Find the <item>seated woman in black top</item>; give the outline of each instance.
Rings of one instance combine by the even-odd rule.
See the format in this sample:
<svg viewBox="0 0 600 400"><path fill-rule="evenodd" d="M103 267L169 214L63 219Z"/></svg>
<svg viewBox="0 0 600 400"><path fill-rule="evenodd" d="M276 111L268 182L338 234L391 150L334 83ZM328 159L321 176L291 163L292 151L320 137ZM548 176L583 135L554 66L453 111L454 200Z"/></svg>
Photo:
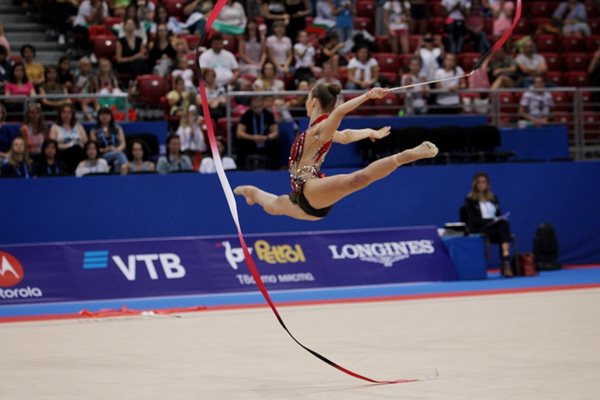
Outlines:
<svg viewBox="0 0 600 400"><path fill-rule="evenodd" d="M52 139L46 139L42 145L42 158L34 167L34 174L38 177L45 177L62 176L66 175L66 168L63 162L57 159L58 145L57 141Z"/></svg>
<svg viewBox="0 0 600 400"><path fill-rule="evenodd" d="M32 173L28 154L24 139L20 136L13 139L8 155L1 168L1 177L6 178L31 178L33 174Z"/></svg>
<svg viewBox="0 0 600 400"><path fill-rule="evenodd" d="M501 244L502 269L502 274L507 277L513 276L512 270L509 262L511 234L509 223L503 219L496 219L501 215L499 203L497 197L491 192L488 175L484 173L476 173L473 179L471 191L466 198L464 207L467 215L467 225L471 233L483 233L488 237L491 243L497 243Z"/></svg>
<svg viewBox="0 0 600 400"><path fill-rule="evenodd" d="M124 23L124 28L125 36L119 39L116 44L116 55L117 71L120 73L132 76L142 75L146 73L147 69L146 60L146 48L141 38L135 35L138 24L133 18L127 18Z"/></svg>

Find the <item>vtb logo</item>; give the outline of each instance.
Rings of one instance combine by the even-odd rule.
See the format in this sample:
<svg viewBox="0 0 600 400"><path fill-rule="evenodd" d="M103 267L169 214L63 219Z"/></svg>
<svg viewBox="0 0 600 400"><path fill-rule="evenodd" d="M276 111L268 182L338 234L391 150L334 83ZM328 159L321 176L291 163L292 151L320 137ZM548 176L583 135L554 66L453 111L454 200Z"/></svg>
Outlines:
<svg viewBox="0 0 600 400"><path fill-rule="evenodd" d="M157 264L161 266L165 279L179 279L185 277L186 273L186 269L181 263L181 259L177 254L171 253L161 253L157 254L133 254L126 257L126 262L119 256L115 255L110 258L128 281L136 281L138 266L141 262L145 267L151 280L158 280L159 276ZM101 269L108 268L109 264L109 251L104 250L100 251L90 251L84 252L83 269Z"/></svg>
<svg viewBox="0 0 600 400"><path fill-rule="evenodd" d="M21 282L24 277L23 267L19 261L15 257L8 253L0 251L0 287L10 287L15 286Z"/></svg>

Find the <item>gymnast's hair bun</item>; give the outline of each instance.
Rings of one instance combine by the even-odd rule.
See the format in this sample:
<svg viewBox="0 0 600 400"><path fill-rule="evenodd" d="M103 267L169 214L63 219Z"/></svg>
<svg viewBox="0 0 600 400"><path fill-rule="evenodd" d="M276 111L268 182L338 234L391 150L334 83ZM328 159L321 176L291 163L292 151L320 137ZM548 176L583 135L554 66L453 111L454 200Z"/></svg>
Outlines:
<svg viewBox="0 0 600 400"><path fill-rule="evenodd" d="M333 84L329 84L328 83L327 88L332 95L335 96L339 95L339 94L341 91L341 89L339 85Z"/></svg>

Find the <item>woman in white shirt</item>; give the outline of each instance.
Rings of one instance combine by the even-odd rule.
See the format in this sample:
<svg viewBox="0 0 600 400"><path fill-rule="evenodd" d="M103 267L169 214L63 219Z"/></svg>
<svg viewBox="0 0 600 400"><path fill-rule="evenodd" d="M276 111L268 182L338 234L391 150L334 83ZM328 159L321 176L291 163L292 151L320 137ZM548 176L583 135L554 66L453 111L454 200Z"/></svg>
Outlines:
<svg viewBox="0 0 600 400"><path fill-rule="evenodd" d="M86 159L80 162L75 172L76 177L81 177L88 174L108 173L110 169L107 161L102 158L99 158L98 143L90 139L85 145Z"/></svg>
<svg viewBox="0 0 600 400"><path fill-rule="evenodd" d="M228 0L226 4L224 5L217 18L214 22L212 27L216 30L224 34L239 35L244 33L247 21L245 10L241 3L232 0Z"/></svg>
<svg viewBox="0 0 600 400"><path fill-rule="evenodd" d="M482 233L488 238L491 243L498 243L501 245L502 271L503 276L509 277L513 276L509 259L510 257L510 243L512 236L509 224L505 217L502 217L498 200L490 188L489 177L486 173L480 172L474 176L470 193L467 196L463 208L466 219L465 223L471 233Z"/></svg>
<svg viewBox="0 0 600 400"><path fill-rule="evenodd" d="M370 53L367 47L361 47L357 50L355 58L351 59L348 65L348 81L346 85L346 89L367 89L373 87L377 84L379 77L379 66L377 60L371 57Z"/></svg>
<svg viewBox="0 0 600 400"><path fill-rule="evenodd" d="M458 77L455 79L451 79L441 82L436 82L436 89L443 90L445 93L438 93L436 97L436 102L438 106L434 113L445 114L459 113L461 109L460 95L458 94L458 90L466 88L466 83L464 78L457 78L465 74L461 67L456 65L456 55L452 53L447 53L444 57L443 68L438 69L435 74L434 79L437 80L454 77Z"/></svg>
<svg viewBox="0 0 600 400"><path fill-rule="evenodd" d="M58 141L59 159L65 163L68 173L72 174L79 163L83 158L83 146L87 141L87 135L82 125L78 123L75 117L75 112L72 104L65 104L59 108L59 115L56 122L52 126L49 134L49 138Z"/></svg>
<svg viewBox="0 0 600 400"><path fill-rule="evenodd" d="M280 21L276 21L273 25L273 29L274 35L268 37L266 42L267 52L269 59L277 68L281 72L286 73L290 72L290 67L293 61L292 48L292 42L290 38L285 35L285 25Z"/></svg>

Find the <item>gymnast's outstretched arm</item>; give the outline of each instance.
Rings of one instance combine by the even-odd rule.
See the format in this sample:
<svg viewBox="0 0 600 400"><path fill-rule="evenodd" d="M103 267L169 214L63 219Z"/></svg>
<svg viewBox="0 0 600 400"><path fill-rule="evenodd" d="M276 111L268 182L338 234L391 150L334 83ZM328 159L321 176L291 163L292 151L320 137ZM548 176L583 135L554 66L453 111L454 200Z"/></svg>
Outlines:
<svg viewBox="0 0 600 400"><path fill-rule="evenodd" d="M391 127L387 126L381 128L377 130L369 128L365 129L346 129L341 131L337 131L334 133L333 140L334 142L342 144L347 144L359 141L368 138L372 141L378 140L383 138L389 135Z"/></svg>

